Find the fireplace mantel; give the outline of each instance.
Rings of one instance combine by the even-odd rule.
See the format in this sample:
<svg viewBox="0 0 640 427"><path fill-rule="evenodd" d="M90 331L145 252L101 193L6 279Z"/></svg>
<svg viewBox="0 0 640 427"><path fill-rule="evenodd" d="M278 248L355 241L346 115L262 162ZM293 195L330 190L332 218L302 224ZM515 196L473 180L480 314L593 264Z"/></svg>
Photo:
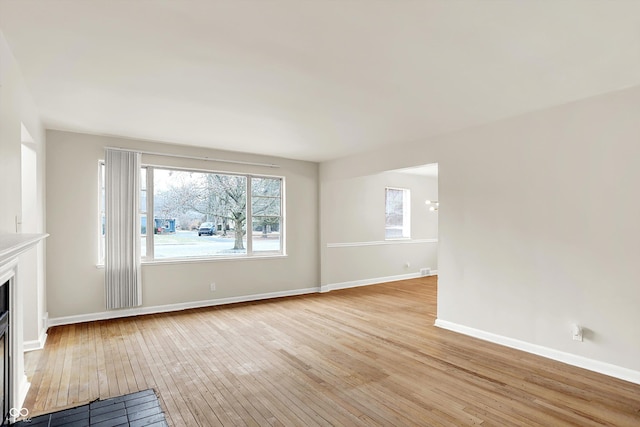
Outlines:
<svg viewBox="0 0 640 427"><path fill-rule="evenodd" d="M19 265L19 255L31 249L48 236L48 234L0 234L0 282L9 280L9 293L10 319L9 323L10 333L10 376L11 390L9 394L9 404L18 409L21 409L30 385L24 370L24 356L23 315L24 309L22 293L24 285L20 280L19 268L35 268L32 264Z"/></svg>
<svg viewBox="0 0 640 427"><path fill-rule="evenodd" d="M16 257L23 252L29 249L48 236L48 234L0 234L0 266Z"/></svg>

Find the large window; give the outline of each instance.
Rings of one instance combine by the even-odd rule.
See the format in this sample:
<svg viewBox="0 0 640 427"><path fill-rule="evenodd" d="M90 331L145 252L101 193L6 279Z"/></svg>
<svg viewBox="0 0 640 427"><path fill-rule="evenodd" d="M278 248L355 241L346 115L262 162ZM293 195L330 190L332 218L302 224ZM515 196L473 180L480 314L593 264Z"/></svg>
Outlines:
<svg viewBox="0 0 640 427"><path fill-rule="evenodd" d="M410 238L410 190L397 188L385 188L385 239L397 239Z"/></svg>
<svg viewBox="0 0 640 427"><path fill-rule="evenodd" d="M283 253L283 178L240 174L229 174L146 166L141 169L141 189L140 200L142 261L218 257L243 257ZM101 260L103 259L104 231L102 226L101 243ZM101 206L104 205L104 188L101 184L102 196ZM102 208L101 220L104 225L104 212ZM105 175L101 165L101 178Z"/></svg>

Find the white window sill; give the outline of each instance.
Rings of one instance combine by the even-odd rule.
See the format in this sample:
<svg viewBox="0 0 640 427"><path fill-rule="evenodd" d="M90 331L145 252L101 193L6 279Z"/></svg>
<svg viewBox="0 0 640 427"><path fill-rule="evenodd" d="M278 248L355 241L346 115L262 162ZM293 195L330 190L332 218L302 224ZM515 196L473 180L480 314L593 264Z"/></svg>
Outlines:
<svg viewBox="0 0 640 427"><path fill-rule="evenodd" d="M183 264L202 263L236 261L249 261L273 259L281 259L289 257L285 254L275 254L255 255L250 256L223 257L183 258L173 258L150 260L143 260L141 263L142 266L166 265L175 264ZM104 269L104 264L97 264L96 269Z"/></svg>

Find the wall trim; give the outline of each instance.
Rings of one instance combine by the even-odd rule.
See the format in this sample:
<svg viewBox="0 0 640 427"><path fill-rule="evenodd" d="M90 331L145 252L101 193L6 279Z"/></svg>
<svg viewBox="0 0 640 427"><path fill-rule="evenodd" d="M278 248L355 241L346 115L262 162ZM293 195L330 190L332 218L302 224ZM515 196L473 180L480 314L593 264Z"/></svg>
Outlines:
<svg viewBox="0 0 640 427"><path fill-rule="evenodd" d="M44 348L48 336L45 329L40 334L39 339L36 340L26 341L23 344L23 349L24 353L36 350L40 350Z"/></svg>
<svg viewBox="0 0 640 427"><path fill-rule="evenodd" d="M455 332L474 337L483 340L530 353L578 367L599 373L637 384L640 384L640 371L637 371L600 361L538 345L462 325L440 319L436 319L435 326Z"/></svg>
<svg viewBox="0 0 640 427"><path fill-rule="evenodd" d="M327 248L352 247L372 246L385 245L408 244L433 243L437 243L438 239L429 238L431 239L398 239L394 240L374 241L356 242L334 243L327 243Z"/></svg>
<svg viewBox="0 0 640 427"><path fill-rule="evenodd" d="M422 277L419 273L410 273L408 274L374 278L352 281L323 285L322 284L320 291L322 293L334 290L345 289L356 287L372 285L396 281L411 279ZM428 276L437 275L437 270L432 270Z"/></svg>
<svg viewBox="0 0 640 427"><path fill-rule="evenodd" d="M17 397L18 401L13 403L14 407L18 408L22 408L31 385L27 378L26 374L24 374L19 376L18 393ZM10 421L15 422L17 418L12 416Z"/></svg>
<svg viewBox="0 0 640 427"><path fill-rule="evenodd" d="M274 292L207 300L195 301L155 306L99 312L53 318L48 319L48 327L80 323L100 320L104 320L149 314L153 314L177 311L235 303L256 301L261 300L315 293L319 293L320 287L308 288Z"/></svg>

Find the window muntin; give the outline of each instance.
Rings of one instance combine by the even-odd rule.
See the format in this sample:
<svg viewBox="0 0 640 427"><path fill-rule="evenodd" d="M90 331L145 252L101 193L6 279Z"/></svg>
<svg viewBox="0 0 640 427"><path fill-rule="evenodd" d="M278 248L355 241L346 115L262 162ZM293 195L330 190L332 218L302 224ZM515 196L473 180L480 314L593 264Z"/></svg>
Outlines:
<svg viewBox="0 0 640 427"><path fill-rule="evenodd" d="M410 238L410 189L394 188L387 187L385 190L385 240L398 239L406 239Z"/></svg>
<svg viewBox="0 0 640 427"><path fill-rule="evenodd" d="M140 201L142 257L143 261L192 259L226 257L246 257L256 255L283 254L284 242L282 238L283 225L283 178L275 177L209 172L150 166L144 166L141 170L141 188ZM104 163L101 163L101 222L104 217ZM104 263L104 229L101 235L100 263ZM251 203L247 204L247 194L251 194ZM247 228L248 218L251 218L251 226Z"/></svg>

